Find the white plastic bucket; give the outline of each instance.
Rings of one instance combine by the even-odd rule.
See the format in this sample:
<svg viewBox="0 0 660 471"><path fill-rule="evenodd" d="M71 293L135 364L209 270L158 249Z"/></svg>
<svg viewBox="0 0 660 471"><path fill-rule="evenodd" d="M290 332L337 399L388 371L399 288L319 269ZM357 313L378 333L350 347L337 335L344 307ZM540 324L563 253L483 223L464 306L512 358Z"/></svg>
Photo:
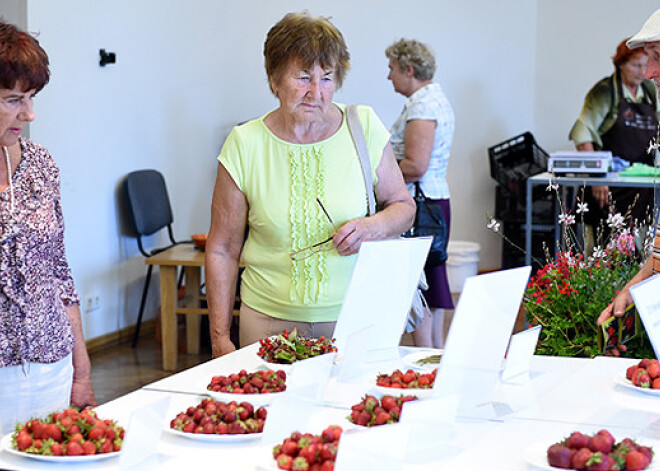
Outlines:
<svg viewBox="0 0 660 471"><path fill-rule="evenodd" d="M463 241L457 241L449 240L447 248L448 257L446 264L449 288L452 293L460 293L466 278L477 275L478 267L480 246L478 243Z"/></svg>

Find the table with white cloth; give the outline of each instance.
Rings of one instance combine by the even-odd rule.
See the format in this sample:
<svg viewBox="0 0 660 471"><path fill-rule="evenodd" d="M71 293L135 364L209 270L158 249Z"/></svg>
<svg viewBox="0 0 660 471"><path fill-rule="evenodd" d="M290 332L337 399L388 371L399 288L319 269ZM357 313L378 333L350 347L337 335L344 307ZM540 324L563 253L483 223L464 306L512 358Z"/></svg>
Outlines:
<svg viewBox="0 0 660 471"><path fill-rule="evenodd" d="M642 443L660 447L660 397L635 390L625 384L625 370L638 360L607 357L591 359L533 356L528 377L509 382L499 382L492 402L500 412L495 418L457 417L448 435L438 439L437 450L429 460L407 458L403 469L410 470L446 469L451 470L477 470L490 469L511 471L537 469L529 464L541 455L541 461L548 446L564 438L574 431L594 433L605 427L619 440L630 437ZM237 471L263 469L276 470L271 454L272 447L278 443L263 443L259 440L241 442L221 443L181 438L165 432L171 419L179 412L199 402L201 393L214 375L236 372L242 369L253 371L263 364L256 354L257 343L230 354L165 378L98 407L99 417L117 420L121 425L127 426L134 412L161 398L170 397L169 413L162 417L161 431L155 454L130 469L187 470L206 468ZM119 457L64 466L13 455L3 449L0 453L0 468L16 470L76 469L115 470L123 469ZM351 406L341 407L318 403L309 421L321 425L339 424L346 430L354 427L347 419ZM362 370L366 379L375 378L378 373L390 373L396 368L407 368L400 359L367 363ZM347 405L359 402L361 392L353 398L354 391L344 398ZM410 347L400 347L401 357L417 350Z"/></svg>

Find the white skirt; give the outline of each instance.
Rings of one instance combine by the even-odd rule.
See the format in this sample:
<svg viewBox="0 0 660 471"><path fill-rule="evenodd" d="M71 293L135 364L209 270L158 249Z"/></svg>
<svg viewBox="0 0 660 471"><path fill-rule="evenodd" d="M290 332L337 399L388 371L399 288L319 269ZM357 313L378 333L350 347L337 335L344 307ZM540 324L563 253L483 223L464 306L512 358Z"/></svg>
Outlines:
<svg viewBox="0 0 660 471"><path fill-rule="evenodd" d="M0 368L0 430L3 435L15 430L17 424L23 423L32 418L46 418L51 412L60 411L69 407L73 376L72 354L57 362L50 364L34 363Z"/></svg>

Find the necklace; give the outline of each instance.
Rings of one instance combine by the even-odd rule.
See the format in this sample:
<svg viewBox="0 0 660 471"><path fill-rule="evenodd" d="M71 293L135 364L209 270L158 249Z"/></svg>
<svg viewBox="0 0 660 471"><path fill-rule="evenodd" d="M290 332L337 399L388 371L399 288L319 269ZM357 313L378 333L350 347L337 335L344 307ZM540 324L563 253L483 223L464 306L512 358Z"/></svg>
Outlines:
<svg viewBox="0 0 660 471"><path fill-rule="evenodd" d="M11 164L10 160L9 153L7 146L3 146L6 161L7 169L7 174L8 184L10 191L10 212L14 212L14 195L12 179Z"/></svg>

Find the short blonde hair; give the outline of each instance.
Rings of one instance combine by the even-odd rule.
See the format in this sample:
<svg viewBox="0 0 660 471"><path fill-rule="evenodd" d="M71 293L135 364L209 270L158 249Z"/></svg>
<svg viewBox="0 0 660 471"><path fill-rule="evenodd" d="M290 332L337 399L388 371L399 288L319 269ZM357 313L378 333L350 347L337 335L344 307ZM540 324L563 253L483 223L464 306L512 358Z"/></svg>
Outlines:
<svg viewBox="0 0 660 471"><path fill-rule="evenodd" d="M317 62L325 69L334 69L337 89L341 87L346 73L350 67L350 55L348 51L342 34L327 18L310 16L306 11L302 13L290 13L285 16L269 30L264 46L265 67L268 77L278 83L281 74L291 60L299 59L305 67L311 67Z"/></svg>
<svg viewBox="0 0 660 471"><path fill-rule="evenodd" d="M414 77L419 80L431 80L434 75L436 67L434 54L428 46L416 40L410 40L403 38L388 47L385 51L385 54L388 59L394 60L398 65L401 72L410 65L413 67Z"/></svg>

